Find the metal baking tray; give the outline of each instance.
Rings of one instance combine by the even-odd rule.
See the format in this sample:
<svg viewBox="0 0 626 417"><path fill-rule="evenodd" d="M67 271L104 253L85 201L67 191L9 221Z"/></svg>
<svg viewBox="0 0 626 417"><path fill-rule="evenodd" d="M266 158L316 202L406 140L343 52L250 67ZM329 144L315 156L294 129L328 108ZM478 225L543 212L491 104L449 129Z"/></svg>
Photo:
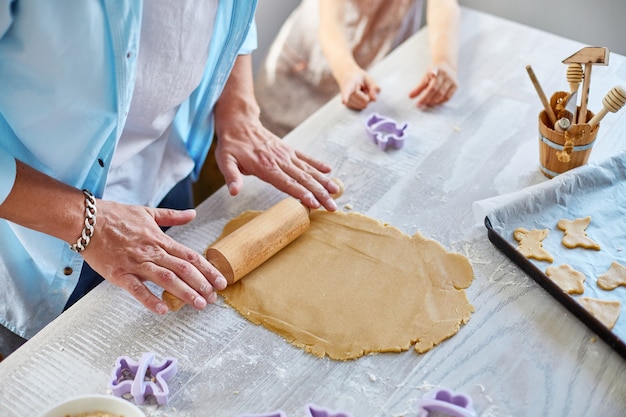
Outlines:
<svg viewBox="0 0 626 417"><path fill-rule="evenodd" d="M577 302L574 297L561 290L545 273L529 260L520 253L510 242L495 231L488 217L485 217L485 226L487 227L489 240L500 250L563 305L573 314L577 317L626 360L626 344L623 339L614 332L606 327ZM623 314L621 314L618 320L624 320Z"/></svg>
<svg viewBox="0 0 626 417"><path fill-rule="evenodd" d="M597 287L596 278L610 267L611 262L616 261L626 266L626 151L598 164L581 167L544 182L510 195L491 199L489 210L484 210L484 222L491 242L549 293L617 352L626 360L626 287L622 286L608 292ZM562 233L555 224L562 218L572 219L591 216L591 223L587 229L588 236L601 245L601 251L578 248L568 249L561 244ZM543 247L555 257L553 263L528 259L517 250L518 243L513 236L513 231L519 227L530 229L549 229L548 237L543 241ZM548 266L567 264L586 275L584 294L580 295L568 295L544 273ZM621 312L613 329L609 329L587 311L576 299L582 296L621 301Z"/></svg>

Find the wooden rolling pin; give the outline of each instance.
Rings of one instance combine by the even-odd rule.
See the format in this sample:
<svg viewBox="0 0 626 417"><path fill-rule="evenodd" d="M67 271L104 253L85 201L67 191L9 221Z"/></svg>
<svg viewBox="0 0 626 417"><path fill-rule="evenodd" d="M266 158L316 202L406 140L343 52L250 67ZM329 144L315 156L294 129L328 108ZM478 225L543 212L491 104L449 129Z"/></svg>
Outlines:
<svg viewBox="0 0 626 417"><path fill-rule="evenodd" d="M291 197L281 201L209 247L205 253L207 260L221 272L230 286L263 263L301 235L308 229L310 224L309 209L295 199ZM176 311L186 303L169 292L163 291L162 298L170 310Z"/></svg>
<svg viewBox="0 0 626 417"><path fill-rule="evenodd" d="M606 116L609 111L614 113L620 110L626 103L626 92L621 86L616 86L611 89L602 100L603 108L589 121L589 125L593 128L601 121L604 116Z"/></svg>

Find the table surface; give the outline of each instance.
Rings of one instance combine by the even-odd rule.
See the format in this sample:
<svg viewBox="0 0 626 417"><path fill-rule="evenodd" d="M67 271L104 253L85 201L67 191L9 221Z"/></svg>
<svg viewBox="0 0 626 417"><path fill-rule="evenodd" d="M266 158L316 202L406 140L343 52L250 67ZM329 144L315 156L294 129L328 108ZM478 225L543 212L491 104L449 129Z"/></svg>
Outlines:
<svg viewBox="0 0 626 417"><path fill-rule="evenodd" d="M420 111L407 96L429 63L426 29L419 32L372 70L382 87L381 98L362 113L348 111L336 98L285 138L291 145L331 164L347 190L338 202L342 209L360 212L386 222L411 235L418 232L469 258L476 278L466 293L475 310L469 322L454 336L423 355L413 352L373 355L345 362L317 358L291 345L273 333L242 318L221 300L201 313L189 308L161 317L150 314L122 290L105 282L0 364L0 416L36 416L50 406L76 395L109 393L107 384L117 356L124 355L138 359L142 352L153 351L158 357L177 357L180 369L170 384L170 404L141 406L147 416L227 416L283 410L289 417L304 416L306 403L351 412L355 416L417 416L419 399L428 391L442 386L471 395L478 416L623 416L626 409L626 362L490 243L484 226L473 216L472 202L519 190L547 179L539 172L537 116L542 106L524 68L531 63L546 93L567 89L566 66L561 61L586 45L463 7L459 57L460 87L452 101L438 108ZM201 205L194 223L171 229L171 236L200 252L217 237L224 223L244 210L267 208L285 196L256 178L247 177L242 194L231 198L223 188ZM410 123L408 141L402 150L383 152L367 140L364 129L366 117L374 111ZM626 57L611 54L609 66L594 68L588 108L597 112L604 94L615 85L626 85ZM622 149L626 143L626 112L605 116L590 161L597 161Z"/></svg>

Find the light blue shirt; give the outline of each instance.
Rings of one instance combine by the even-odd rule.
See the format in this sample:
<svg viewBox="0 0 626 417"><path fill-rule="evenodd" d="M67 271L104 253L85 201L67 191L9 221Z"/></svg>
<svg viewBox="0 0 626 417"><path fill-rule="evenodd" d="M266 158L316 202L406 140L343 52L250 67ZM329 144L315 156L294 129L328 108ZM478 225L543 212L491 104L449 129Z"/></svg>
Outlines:
<svg viewBox="0 0 626 417"><path fill-rule="evenodd" d="M29 0L0 0L0 204L6 199L14 183L16 159L79 189L88 188L99 198L103 194L109 166L128 113L134 85L136 60L141 30L141 0L83 0L71 3ZM65 242L0 219L0 323L22 337L30 338L61 313L78 280L82 266L82 257L71 251ZM182 140L195 163L194 175L198 174L210 146L214 131L213 110L238 55L250 53L256 46L256 29L254 23L256 0L231 0L219 2L206 68L202 81L186 102L181 105L175 117L172 132Z"/></svg>

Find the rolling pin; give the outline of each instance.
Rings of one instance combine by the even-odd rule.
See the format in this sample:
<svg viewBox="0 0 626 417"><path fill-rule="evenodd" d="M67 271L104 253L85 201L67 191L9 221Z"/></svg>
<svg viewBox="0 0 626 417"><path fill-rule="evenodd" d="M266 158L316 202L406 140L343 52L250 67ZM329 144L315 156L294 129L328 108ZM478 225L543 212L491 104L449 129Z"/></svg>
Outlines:
<svg viewBox="0 0 626 417"><path fill-rule="evenodd" d="M289 197L279 202L250 221L207 248L205 255L208 261L220 271L226 279L229 285L233 284L259 266L308 230L310 223L310 210L294 198ZM170 310L177 311L186 303L167 291L163 291L162 298ZM339 192L330 195L335 200L342 196L344 189L342 181L337 178L331 178L339 186Z"/></svg>
<svg viewBox="0 0 626 417"><path fill-rule="evenodd" d="M279 202L209 247L205 252L205 256L209 262L219 270L226 279L230 286L259 266L305 232L310 226L310 210L294 198L289 197ZM162 298L170 310L177 311L186 303L167 291L163 291Z"/></svg>

